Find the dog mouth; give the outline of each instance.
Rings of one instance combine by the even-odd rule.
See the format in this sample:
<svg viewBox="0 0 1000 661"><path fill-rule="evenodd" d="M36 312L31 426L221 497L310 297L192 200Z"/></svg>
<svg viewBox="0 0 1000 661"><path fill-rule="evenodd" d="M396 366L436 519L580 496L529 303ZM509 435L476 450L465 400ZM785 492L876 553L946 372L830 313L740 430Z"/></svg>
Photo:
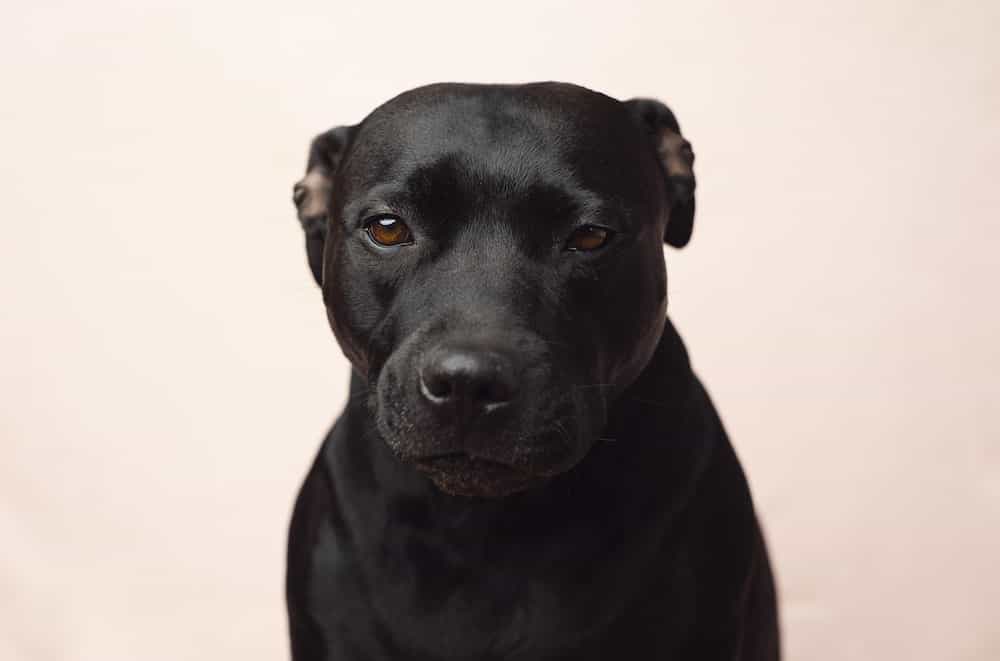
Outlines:
<svg viewBox="0 0 1000 661"><path fill-rule="evenodd" d="M526 490L545 482L548 478L544 476L534 475L509 464L470 455L464 452L453 452L420 459L415 462L415 467L430 478L439 489L449 494L472 497L495 498Z"/></svg>

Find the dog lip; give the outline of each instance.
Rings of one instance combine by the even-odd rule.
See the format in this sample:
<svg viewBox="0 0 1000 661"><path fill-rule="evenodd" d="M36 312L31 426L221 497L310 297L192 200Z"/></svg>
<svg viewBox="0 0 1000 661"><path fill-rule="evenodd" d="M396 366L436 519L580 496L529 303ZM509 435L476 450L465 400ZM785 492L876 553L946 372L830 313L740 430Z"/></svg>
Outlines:
<svg viewBox="0 0 1000 661"><path fill-rule="evenodd" d="M437 472L442 471L469 470L484 469L492 471L509 472L513 474L521 474L525 472L515 465L463 451L453 451L420 457L414 461L418 469Z"/></svg>
<svg viewBox="0 0 1000 661"><path fill-rule="evenodd" d="M551 476L563 472L574 463L575 454L569 448L543 443L519 446L516 452L506 453L499 453L469 448L458 450L444 450L411 456L406 460L420 470L426 472L470 472L483 471L496 474Z"/></svg>

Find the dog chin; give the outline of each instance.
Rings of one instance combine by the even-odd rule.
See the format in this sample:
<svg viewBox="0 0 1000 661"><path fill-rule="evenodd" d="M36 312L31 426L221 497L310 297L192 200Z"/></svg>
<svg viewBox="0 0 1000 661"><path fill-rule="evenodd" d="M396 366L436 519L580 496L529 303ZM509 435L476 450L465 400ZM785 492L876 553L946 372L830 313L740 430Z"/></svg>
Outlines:
<svg viewBox="0 0 1000 661"><path fill-rule="evenodd" d="M417 469L429 477L438 489L445 493L457 496L495 499L531 489L542 485L548 480L548 476L533 475L505 464L463 455L454 455L416 463Z"/></svg>

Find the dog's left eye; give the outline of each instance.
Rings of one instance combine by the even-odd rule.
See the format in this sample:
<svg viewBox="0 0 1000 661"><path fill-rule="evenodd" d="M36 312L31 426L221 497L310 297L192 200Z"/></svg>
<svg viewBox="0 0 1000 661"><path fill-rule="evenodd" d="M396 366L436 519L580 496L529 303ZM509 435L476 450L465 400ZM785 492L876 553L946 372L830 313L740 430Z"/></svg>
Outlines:
<svg viewBox="0 0 1000 661"><path fill-rule="evenodd" d="M612 231L606 228L594 225L586 225L575 230L570 236L566 243L565 249L571 251L591 251L596 250L606 245L613 235Z"/></svg>
<svg viewBox="0 0 1000 661"><path fill-rule="evenodd" d="M378 216L367 221L365 225L365 229L370 238L376 243L383 246L394 246L408 244L413 242L412 233L406 224L396 216Z"/></svg>

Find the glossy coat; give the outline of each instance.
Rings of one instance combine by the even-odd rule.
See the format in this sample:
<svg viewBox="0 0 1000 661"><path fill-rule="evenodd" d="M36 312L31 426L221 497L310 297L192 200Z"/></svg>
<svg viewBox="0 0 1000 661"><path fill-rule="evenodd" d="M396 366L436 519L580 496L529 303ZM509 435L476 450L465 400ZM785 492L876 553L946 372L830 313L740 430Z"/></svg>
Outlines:
<svg viewBox="0 0 1000 661"><path fill-rule="evenodd" d="M666 316L666 282L661 241L680 247L690 238L694 209L693 156L670 110L655 101L624 102L561 83L522 86L437 85L414 90L383 105L357 126L335 128L314 140L306 174L295 193L313 274L321 284L332 328L354 368L350 400L320 450L298 497L289 534L287 598L294 661L403 659L426 660L658 659L771 661L779 657L774 583L745 477L709 397L693 373L681 340ZM419 391L419 371L429 358L458 345L465 351L502 352L517 376L517 397L500 411L457 419L428 406ZM371 244L364 222L377 214L392 214L413 229L413 243L388 249ZM614 238L604 247L584 254L566 250L567 237L585 222L610 228Z"/></svg>

